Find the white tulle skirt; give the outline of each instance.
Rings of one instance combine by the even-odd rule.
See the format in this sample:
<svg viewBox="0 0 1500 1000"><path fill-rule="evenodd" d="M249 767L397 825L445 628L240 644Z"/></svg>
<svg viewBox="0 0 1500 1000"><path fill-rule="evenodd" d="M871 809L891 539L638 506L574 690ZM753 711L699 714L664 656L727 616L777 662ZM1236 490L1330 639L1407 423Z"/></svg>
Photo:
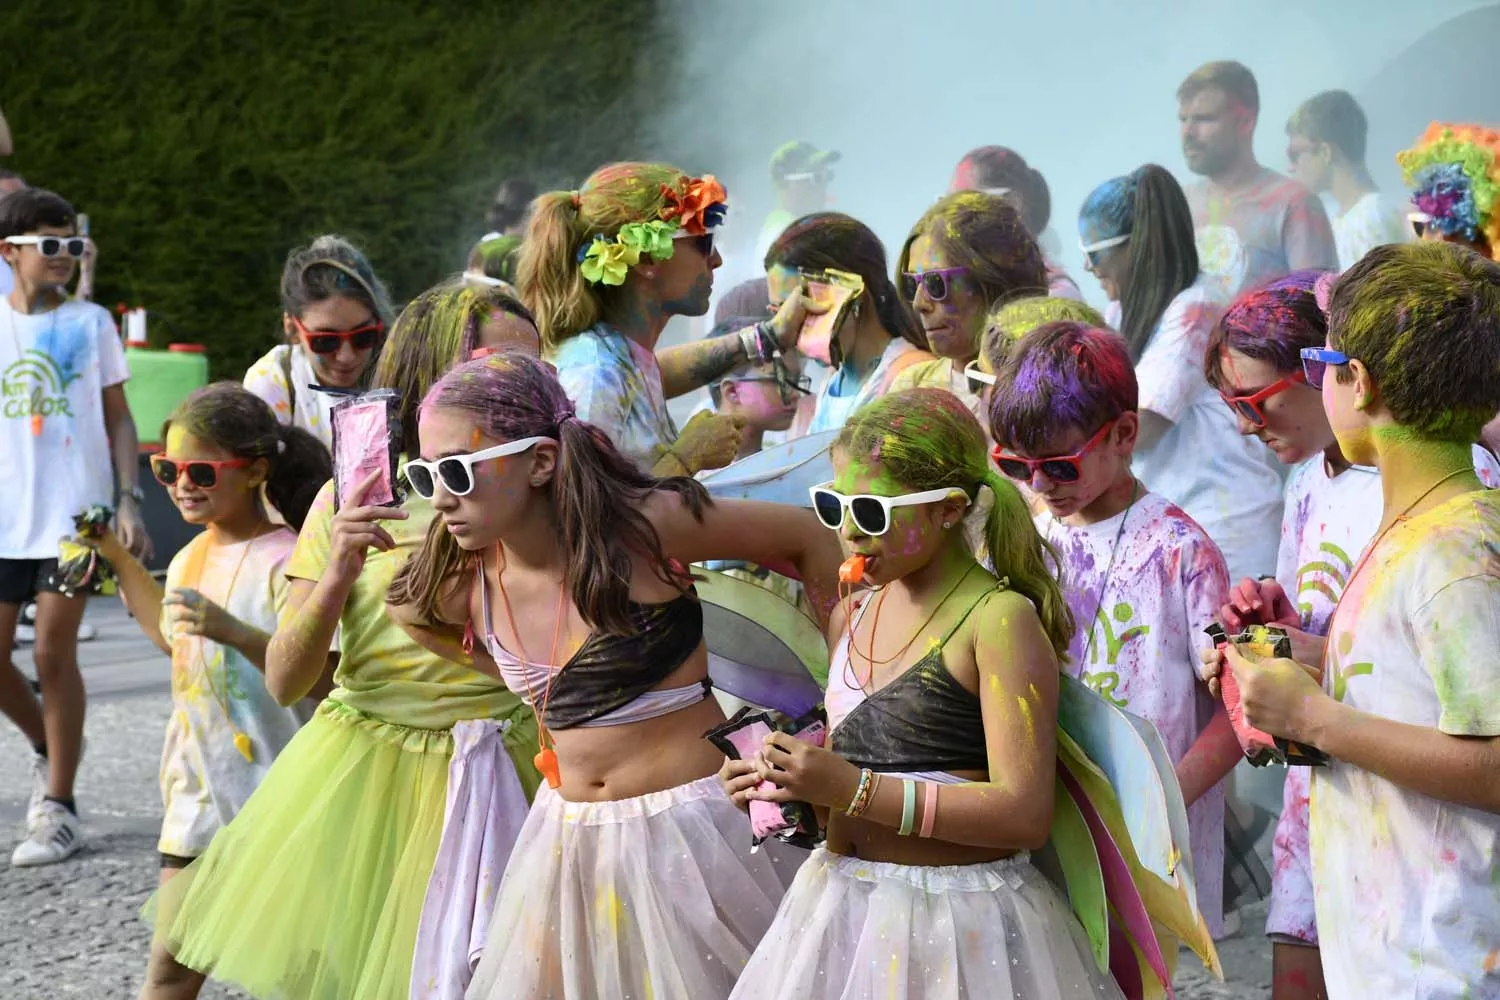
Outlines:
<svg viewBox="0 0 1500 1000"><path fill-rule="evenodd" d="M1098 968L1082 928L1057 890L1021 855L995 862L963 866L925 867L863 861L817 849L803 866L731 996L736 1000L982 1000L1063 1000L1123 997L1113 978Z"/></svg>
<svg viewBox="0 0 1500 1000"><path fill-rule="evenodd" d="M625 800L591 803L566 801L546 786L539 791L505 872L483 952L466 996L471 1000L627 1000L680 998L725 1000L763 934L771 924L786 886L806 853L771 842L752 855L748 818L727 799L714 776L678 787Z"/></svg>

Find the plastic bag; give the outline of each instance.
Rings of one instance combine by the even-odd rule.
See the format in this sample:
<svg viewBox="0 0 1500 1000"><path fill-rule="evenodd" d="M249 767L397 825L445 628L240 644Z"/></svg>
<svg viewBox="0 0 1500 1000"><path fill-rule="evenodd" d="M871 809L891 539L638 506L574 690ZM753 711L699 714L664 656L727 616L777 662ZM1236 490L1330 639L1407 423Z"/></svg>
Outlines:
<svg viewBox="0 0 1500 1000"><path fill-rule="evenodd" d="M1245 721L1239 688L1230 668L1226 662L1219 677L1221 696L1235 733L1248 761L1254 766L1261 767L1273 762L1290 766L1325 766L1329 759L1327 754L1314 747L1277 737L1251 726ZM1268 625L1254 625L1231 637L1216 623L1204 629L1219 649L1232 642L1240 654L1251 660L1291 657L1291 642L1284 629Z"/></svg>
<svg viewBox="0 0 1500 1000"><path fill-rule="evenodd" d="M113 593L115 577L113 569L88 542L100 539L114 517L114 510L102 505L91 505L73 517L75 536L61 539L59 543L58 567L51 579L51 584L67 597L73 597L80 593Z"/></svg>
<svg viewBox="0 0 1500 1000"><path fill-rule="evenodd" d="M799 332L797 346L802 354L825 365L836 367L842 362L842 352L835 341L838 330L864 288L864 281L859 275L836 270L802 272L802 294L812 301L829 306L825 312L807 315Z"/></svg>
<svg viewBox="0 0 1500 1000"><path fill-rule="evenodd" d="M827 729L823 705L802 716L779 726L767 712L743 708L727 721L706 733L705 737L730 758L740 760L749 759L760 750L767 735L777 729L819 747L825 744ZM774 836L791 845L811 850L823 838L812 804L800 801L777 803L753 800L749 804L753 852L769 837ZM777 787L768 781L757 786L758 790L768 790Z"/></svg>
<svg viewBox="0 0 1500 1000"><path fill-rule="evenodd" d="M331 409L336 511L346 506L349 498L361 483L373 473L380 474L362 502L367 506L399 506L405 497L398 484L397 466L402 444L399 414L400 392L388 389L378 389L343 399Z"/></svg>

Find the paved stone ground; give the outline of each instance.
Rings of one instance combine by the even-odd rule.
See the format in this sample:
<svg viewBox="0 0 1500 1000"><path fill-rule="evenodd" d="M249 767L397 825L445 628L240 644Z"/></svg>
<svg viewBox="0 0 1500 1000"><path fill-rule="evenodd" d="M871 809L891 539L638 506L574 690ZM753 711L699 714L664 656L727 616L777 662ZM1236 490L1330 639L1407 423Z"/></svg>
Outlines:
<svg viewBox="0 0 1500 1000"><path fill-rule="evenodd" d="M79 647L92 694L86 730L87 754L78 779L77 797L84 822L86 846L78 856L61 866L11 870L0 857L0 997L4 1000L49 1000L56 997L86 997L97 1000L134 998L141 984L150 933L136 914L155 886L157 875L155 847L160 810L156 779L161 739L169 712L166 659L152 655L117 606L96 602L88 617L100 627L100 640ZM1263 935L1264 905L1246 909L1241 933L1219 945L1227 982L1215 982L1191 955L1183 953L1176 985L1180 1000L1269 1000L1270 952ZM19 734L0 717L0 832L15 833L21 828L28 793L30 752ZM212 983L201 995L207 1000L243 1000L241 994ZM20 651L17 664L29 671L29 655ZM0 838L7 852L11 840Z"/></svg>

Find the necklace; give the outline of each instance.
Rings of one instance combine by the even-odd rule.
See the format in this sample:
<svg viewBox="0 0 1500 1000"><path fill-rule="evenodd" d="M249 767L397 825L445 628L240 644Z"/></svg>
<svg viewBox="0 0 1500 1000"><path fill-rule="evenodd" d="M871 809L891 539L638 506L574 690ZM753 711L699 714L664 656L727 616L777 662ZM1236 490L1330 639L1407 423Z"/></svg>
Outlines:
<svg viewBox="0 0 1500 1000"><path fill-rule="evenodd" d="M1355 580L1379 544L1392 529L1407 518L1411 511L1446 482L1462 474L1472 472L1471 466L1458 469L1439 479L1405 508L1382 529L1370 545L1366 547L1349 578L1349 580L1340 596L1340 600L1349 593Z"/></svg>
<svg viewBox="0 0 1500 1000"><path fill-rule="evenodd" d="M973 563L965 571L935 606L933 610L912 634L905 644L894 655L876 660L873 655L880 613L888 588L882 588L876 604L867 653L861 653L870 668L868 676L862 680L854 672L854 679L862 692L873 682L874 669L877 664L883 665L901 657L972 572L979 564ZM849 643L850 655L846 660L846 683L852 666L853 654L858 651L854 641L852 611L847 617L849 622Z"/></svg>
<svg viewBox="0 0 1500 1000"><path fill-rule="evenodd" d="M204 651L205 640L200 636L197 643L198 662L205 682L215 702L221 710L233 734L233 745L247 763L254 763L253 745L249 736L237 728L231 716L229 707L230 685L227 663L221 648L219 658L222 668L224 691L221 695L214 681L213 674ZM196 546L184 575L185 581L195 590L200 587L202 574L206 564L209 544L205 538L204 543ZM257 532L246 540L226 588L221 606L226 609L233 592L238 575L254 542L261 534L259 529L266 524L263 520L257 527Z"/></svg>
<svg viewBox="0 0 1500 1000"><path fill-rule="evenodd" d="M1088 630L1085 648L1079 666L1080 671L1086 669L1093 643L1096 624L1105 599L1108 584L1127 522L1134 504L1139 497L1140 489L1139 479L1133 479L1131 499L1122 514L1121 521L1111 547L1110 558L1100 585L1100 589L1093 614L1086 626Z"/></svg>
<svg viewBox="0 0 1500 1000"><path fill-rule="evenodd" d="M550 788L560 788L560 771L551 736L545 724L545 718L554 682L561 670L556 664L563 617L566 588L564 580L559 582L552 647L548 665L548 678L539 707L531 681L531 662L517 628L503 578L502 549L497 541L497 585L526 680L527 692L536 715L538 727L538 753L534 756L533 764L546 779Z"/></svg>

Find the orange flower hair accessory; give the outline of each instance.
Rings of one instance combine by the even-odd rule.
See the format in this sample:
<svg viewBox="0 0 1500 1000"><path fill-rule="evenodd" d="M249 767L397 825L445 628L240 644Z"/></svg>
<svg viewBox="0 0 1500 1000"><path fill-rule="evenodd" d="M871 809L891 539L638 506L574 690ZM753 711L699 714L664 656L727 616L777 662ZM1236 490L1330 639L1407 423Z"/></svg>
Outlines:
<svg viewBox="0 0 1500 1000"><path fill-rule="evenodd" d="M723 224L728 208L726 190L711 174L700 178L686 178L680 182L681 190L665 184L661 188L666 201L660 217L666 221L676 219L680 228L689 235L699 236Z"/></svg>

